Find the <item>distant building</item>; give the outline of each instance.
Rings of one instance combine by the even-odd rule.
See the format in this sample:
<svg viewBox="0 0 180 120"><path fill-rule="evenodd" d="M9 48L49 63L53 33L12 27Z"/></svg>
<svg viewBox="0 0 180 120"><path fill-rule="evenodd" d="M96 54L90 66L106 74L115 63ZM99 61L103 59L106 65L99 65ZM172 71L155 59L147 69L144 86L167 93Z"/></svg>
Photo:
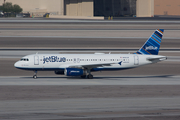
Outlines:
<svg viewBox="0 0 180 120"><path fill-rule="evenodd" d="M13 4L17 4L21 6L23 8L23 12L28 12L32 15L37 16L42 16L46 13L50 13L50 15L69 16L86 16L91 17L98 16L102 16L106 17L110 16L117 17L126 16L147 17L152 17L155 15L180 15L180 0L6 0L6 2L12 2ZM0 0L0 4L4 4L4 0Z"/></svg>
<svg viewBox="0 0 180 120"><path fill-rule="evenodd" d="M104 16L106 17L111 16L118 17L127 16L131 16L136 15L136 0L94 0L94 16Z"/></svg>
<svg viewBox="0 0 180 120"><path fill-rule="evenodd" d="M155 10L154 15L174 15L179 16L180 14L180 0L155 0L154 7L154 12Z"/></svg>

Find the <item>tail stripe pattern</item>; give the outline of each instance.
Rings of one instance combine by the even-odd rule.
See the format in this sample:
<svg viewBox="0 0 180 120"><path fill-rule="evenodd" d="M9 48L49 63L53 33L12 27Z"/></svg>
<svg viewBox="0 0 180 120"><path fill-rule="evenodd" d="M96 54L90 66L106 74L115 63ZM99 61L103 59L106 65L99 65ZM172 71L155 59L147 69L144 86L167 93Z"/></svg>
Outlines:
<svg viewBox="0 0 180 120"><path fill-rule="evenodd" d="M160 41L156 40L153 36L151 38L160 44Z"/></svg>
<svg viewBox="0 0 180 120"><path fill-rule="evenodd" d="M141 54L154 55L158 55L159 50L161 41L163 36L164 29L157 29L146 42L136 53L133 54Z"/></svg>
<svg viewBox="0 0 180 120"><path fill-rule="evenodd" d="M160 29L157 30L163 34L164 29L163 31Z"/></svg>
<svg viewBox="0 0 180 120"><path fill-rule="evenodd" d="M162 36L161 38L154 34L151 36L154 37L157 41L161 42Z"/></svg>

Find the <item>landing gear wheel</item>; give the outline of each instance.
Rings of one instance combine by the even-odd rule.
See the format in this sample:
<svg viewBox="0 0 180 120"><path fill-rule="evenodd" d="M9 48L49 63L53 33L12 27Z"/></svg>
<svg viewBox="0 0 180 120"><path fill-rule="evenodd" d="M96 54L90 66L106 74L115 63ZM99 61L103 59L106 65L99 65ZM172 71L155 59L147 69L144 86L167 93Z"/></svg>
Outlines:
<svg viewBox="0 0 180 120"><path fill-rule="evenodd" d="M82 75L81 78L86 78L86 75Z"/></svg>
<svg viewBox="0 0 180 120"><path fill-rule="evenodd" d="M93 75L90 74L86 77L89 79L93 79Z"/></svg>
<svg viewBox="0 0 180 120"><path fill-rule="evenodd" d="M36 79L37 77L37 71L34 71L34 73L33 78Z"/></svg>
<svg viewBox="0 0 180 120"><path fill-rule="evenodd" d="M36 79L37 77L37 75L34 75L33 78Z"/></svg>

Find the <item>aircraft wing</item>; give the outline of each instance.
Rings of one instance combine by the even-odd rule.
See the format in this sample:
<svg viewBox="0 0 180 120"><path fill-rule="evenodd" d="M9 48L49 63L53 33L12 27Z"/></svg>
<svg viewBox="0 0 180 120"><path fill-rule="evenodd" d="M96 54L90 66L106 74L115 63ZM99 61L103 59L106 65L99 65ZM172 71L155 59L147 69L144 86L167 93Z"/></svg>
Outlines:
<svg viewBox="0 0 180 120"><path fill-rule="evenodd" d="M117 62L103 63L94 63L90 64L92 63L88 64L84 64L70 65L63 66L65 67L68 68L66 67L71 68L77 68L84 69L82 68L90 69L98 67L111 66L113 64L120 64L121 66L122 60L121 62ZM61 67L62 67L62 66L61 65Z"/></svg>

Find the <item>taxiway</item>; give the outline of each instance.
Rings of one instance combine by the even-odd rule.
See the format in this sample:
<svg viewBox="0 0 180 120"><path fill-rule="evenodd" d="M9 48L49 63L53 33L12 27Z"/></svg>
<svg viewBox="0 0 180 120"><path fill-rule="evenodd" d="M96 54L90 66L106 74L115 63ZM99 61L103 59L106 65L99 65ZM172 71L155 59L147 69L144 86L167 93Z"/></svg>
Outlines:
<svg viewBox="0 0 180 120"><path fill-rule="evenodd" d="M110 21L106 20L102 21L90 20L69 20L47 19L36 18L34 19L8 19L4 18L0 20L0 96L0 119L67 119L90 120L88 119L105 120L113 119L130 120L142 120L147 119L170 120L180 120L180 74L180 52L179 48L180 40L180 23L178 18L173 19L159 18L154 20L150 19L128 19ZM38 72L38 79L32 79L33 72L29 71L24 71L14 68L14 63L24 55L36 53L80 53L82 49L86 53L102 52L109 53L132 53L139 49L146 40L152 33L157 28L165 29L164 36L161 47L160 54L168 57L167 61L162 62L133 69L121 71L107 71L94 73L94 79L81 79L77 77L56 76L53 71L47 72Z"/></svg>

